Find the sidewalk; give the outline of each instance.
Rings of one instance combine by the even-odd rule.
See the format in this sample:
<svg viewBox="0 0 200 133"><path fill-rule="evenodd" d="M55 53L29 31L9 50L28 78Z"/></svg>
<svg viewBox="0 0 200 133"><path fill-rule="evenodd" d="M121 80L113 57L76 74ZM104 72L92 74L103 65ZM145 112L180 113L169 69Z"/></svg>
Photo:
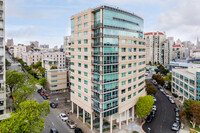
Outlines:
<svg viewBox="0 0 200 133"><path fill-rule="evenodd" d="M78 126L76 127L81 128L84 133L95 133L95 130L91 130L89 125L85 123L84 125L81 120L77 118L78 117L74 114L71 114L69 117L69 119L75 122L75 124L76 122Z"/></svg>

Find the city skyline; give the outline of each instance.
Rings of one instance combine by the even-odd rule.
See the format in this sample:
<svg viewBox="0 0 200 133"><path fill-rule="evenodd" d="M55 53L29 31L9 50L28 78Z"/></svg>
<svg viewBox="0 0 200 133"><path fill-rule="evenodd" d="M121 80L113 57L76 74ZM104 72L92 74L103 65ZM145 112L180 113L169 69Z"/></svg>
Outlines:
<svg viewBox="0 0 200 133"><path fill-rule="evenodd" d="M143 17L144 21L144 32L152 32L157 31L166 32L167 36L171 36L175 37L175 40L179 38L183 41L189 40L196 44L197 35L200 35L200 27L197 22L200 20L200 17L198 17L198 6L200 3L200 1L192 0L192 2L187 0L182 1L178 0L175 2L171 0L153 0L149 1L145 0L141 2L142 1L136 0L133 1L129 0L117 0L119 1L111 0L96 0L95 2L88 4L88 0L81 1L79 0L71 1L73 0L60 0L56 2L48 0L35 0L37 1L29 0L28 2L25 0L6 0L6 38L14 38L15 44L22 43L27 44L31 41L38 41L42 44L50 44L50 47L63 44L63 36L70 35L70 22L69 20L72 15L85 10L89 8L96 7L103 4L111 5L115 7L120 7L121 9L130 11L135 13Z"/></svg>

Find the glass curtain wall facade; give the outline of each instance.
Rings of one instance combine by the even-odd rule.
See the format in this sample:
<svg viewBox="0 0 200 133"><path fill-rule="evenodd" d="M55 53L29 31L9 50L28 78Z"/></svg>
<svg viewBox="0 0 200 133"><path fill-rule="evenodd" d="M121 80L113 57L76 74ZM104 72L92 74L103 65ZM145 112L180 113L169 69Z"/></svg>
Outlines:
<svg viewBox="0 0 200 133"><path fill-rule="evenodd" d="M103 117L109 116L118 112L118 106L119 92L118 88L119 84L118 85L119 79L119 36L123 36L139 38L143 39L143 20L139 18L112 10L107 7L105 8L94 11L94 25L92 26L94 34L92 36L94 41L93 50L94 51L93 55L94 61L93 68L93 86L94 92L92 97L94 101L93 106L94 109L97 114L103 113Z"/></svg>

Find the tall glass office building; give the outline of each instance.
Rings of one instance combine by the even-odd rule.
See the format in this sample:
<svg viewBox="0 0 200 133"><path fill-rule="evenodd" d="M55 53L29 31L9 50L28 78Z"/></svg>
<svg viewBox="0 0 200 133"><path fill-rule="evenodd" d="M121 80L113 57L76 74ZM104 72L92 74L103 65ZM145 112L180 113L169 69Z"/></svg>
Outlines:
<svg viewBox="0 0 200 133"><path fill-rule="evenodd" d="M120 9L107 6L100 6L100 7L82 12L71 17L71 62L70 67L71 73L70 77L71 85L71 92L72 110L77 113L77 117L82 117L83 123L88 122L93 130L94 122L99 124L99 129L101 133L103 130L104 121L109 121L110 125L119 124L119 128L121 129L121 122L125 120L127 125L130 119L134 121L135 111L135 105L139 97L146 95L145 88L145 46L143 36L143 19L135 14ZM110 132L112 132L112 128L110 128Z"/></svg>

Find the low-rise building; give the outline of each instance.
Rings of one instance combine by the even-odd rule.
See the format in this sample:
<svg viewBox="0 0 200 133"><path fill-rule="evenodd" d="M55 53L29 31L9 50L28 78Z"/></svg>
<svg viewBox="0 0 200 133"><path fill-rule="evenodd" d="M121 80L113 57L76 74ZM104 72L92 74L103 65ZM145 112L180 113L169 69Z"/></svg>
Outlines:
<svg viewBox="0 0 200 133"><path fill-rule="evenodd" d="M58 68L58 61L51 59L43 59L42 63L42 67L46 69L47 70L51 70L51 67L54 66Z"/></svg>
<svg viewBox="0 0 200 133"><path fill-rule="evenodd" d="M14 57L19 58L17 59L22 59L22 53L25 52L26 52L26 46L22 44L18 44L17 46L14 46Z"/></svg>
<svg viewBox="0 0 200 133"><path fill-rule="evenodd" d="M200 101L200 67L191 67L187 68L176 68L172 69L172 88L171 90L172 92L177 94L183 101L187 99L190 99Z"/></svg>
<svg viewBox="0 0 200 133"><path fill-rule="evenodd" d="M54 70L49 70L45 71L45 77L47 81L47 88L52 92L50 93L54 93L65 92L67 88L67 69L52 69Z"/></svg>

